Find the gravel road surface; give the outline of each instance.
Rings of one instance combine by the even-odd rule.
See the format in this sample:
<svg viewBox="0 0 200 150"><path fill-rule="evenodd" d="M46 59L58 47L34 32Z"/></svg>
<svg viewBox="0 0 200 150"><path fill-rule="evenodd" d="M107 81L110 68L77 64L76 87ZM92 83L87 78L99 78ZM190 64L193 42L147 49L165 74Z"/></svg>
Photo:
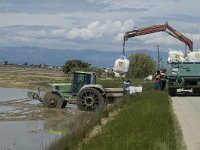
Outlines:
<svg viewBox="0 0 200 150"><path fill-rule="evenodd" d="M190 96L178 96L172 97L174 111L177 116L182 130L183 136L183 138L188 150L200 150L200 96L198 96L192 95L194 96L188 95Z"/></svg>

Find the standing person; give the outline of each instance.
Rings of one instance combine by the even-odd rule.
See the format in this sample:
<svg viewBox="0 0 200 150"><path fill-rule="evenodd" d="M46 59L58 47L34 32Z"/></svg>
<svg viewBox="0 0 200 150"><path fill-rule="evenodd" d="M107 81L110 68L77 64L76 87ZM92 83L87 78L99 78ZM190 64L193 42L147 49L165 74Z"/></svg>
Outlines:
<svg viewBox="0 0 200 150"><path fill-rule="evenodd" d="M130 94L130 80L125 80L124 83L124 93L125 95Z"/></svg>
<svg viewBox="0 0 200 150"><path fill-rule="evenodd" d="M152 77L154 77L154 89L158 90L159 88L160 90L160 77L161 75L160 70L157 70L156 74Z"/></svg>
<svg viewBox="0 0 200 150"><path fill-rule="evenodd" d="M161 72L160 79L160 89L163 90L165 89L167 77L166 72L165 74L166 70L164 68Z"/></svg>

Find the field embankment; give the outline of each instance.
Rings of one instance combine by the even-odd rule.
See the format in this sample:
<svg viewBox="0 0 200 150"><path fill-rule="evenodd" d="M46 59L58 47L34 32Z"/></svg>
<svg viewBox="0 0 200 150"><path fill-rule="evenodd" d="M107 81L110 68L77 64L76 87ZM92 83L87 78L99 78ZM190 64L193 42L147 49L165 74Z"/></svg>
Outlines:
<svg viewBox="0 0 200 150"><path fill-rule="evenodd" d="M25 88L36 89L40 87L44 87L47 84L51 82L69 82L71 79L65 75L62 71L62 69L54 68L42 68L32 67L14 66L0 65L0 87L7 87Z"/></svg>

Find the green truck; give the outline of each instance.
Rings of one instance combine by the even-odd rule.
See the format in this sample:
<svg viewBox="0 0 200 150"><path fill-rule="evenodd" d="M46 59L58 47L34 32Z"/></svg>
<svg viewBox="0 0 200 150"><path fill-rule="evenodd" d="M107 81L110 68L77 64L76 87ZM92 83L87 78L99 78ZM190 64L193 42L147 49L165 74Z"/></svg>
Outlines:
<svg viewBox="0 0 200 150"><path fill-rule="evenodd" d="M123 88L103 88L102 85L96 84L96 76L94 72L85 72L77 71L73 73L73 76L72 83L56 83L48 84L48 89L42 97L40 90L38 93L34 92L28 92L28 97L31 99L36 99L40 101L43 105L44 107L49 108L65 108L68 102L69 103L73 103L77 104L78 108L83 111L97 111L101 109L110 101L114 101L115 99L123 96L124 92Z"/></svg>
<svg viewBox="0 0 200 150"><path fill-rule="evenodd" d="M191 90L195 93L200 93L200 62L168 62L167 66L168 84L168 89L169 95L174 96L176 93L178 88L179 89L193 89Z"/></svg>

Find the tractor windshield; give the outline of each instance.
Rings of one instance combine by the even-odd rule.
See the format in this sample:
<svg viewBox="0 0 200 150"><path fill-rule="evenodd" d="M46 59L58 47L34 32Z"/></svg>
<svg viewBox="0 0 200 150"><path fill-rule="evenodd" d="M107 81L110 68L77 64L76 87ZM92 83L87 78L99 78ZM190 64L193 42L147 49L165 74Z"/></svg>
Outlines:
<svg viewBox="0 0 200 150"><path fill-rule="evenodd" d="M74 73L74 76L72 86L72 94L75 95L76 95L81 88L83 86L89 84L91 84L91 74L78 73Z"/></svg>

